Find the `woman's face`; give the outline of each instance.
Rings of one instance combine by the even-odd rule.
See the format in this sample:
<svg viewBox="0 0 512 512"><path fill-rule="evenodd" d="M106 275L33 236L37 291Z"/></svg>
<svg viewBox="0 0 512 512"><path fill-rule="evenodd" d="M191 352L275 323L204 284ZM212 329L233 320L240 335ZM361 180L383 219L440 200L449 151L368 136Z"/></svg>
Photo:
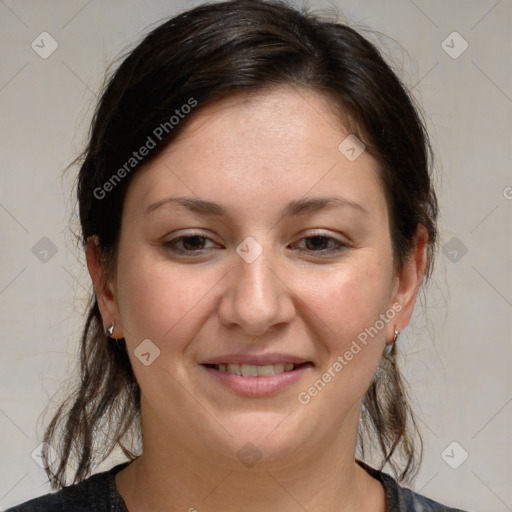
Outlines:
<svg viewBox="0 0 512 512"><path fill-rule="evenodd" d="M402 307L414 300L413 283L394 273L387 207L375 160L365 151L354 159L360 149L348 140L338 149L349 133L341 129L325 98L312 92L282 87L254 97L234 96L214 103L199 111L179 138L162 154L134 176L125 199L116 271L112 281L113 299L100 300L103 316L116 320L116 337L124 336L137 380L141 387L144 431L199 455L217 456L230 464L238 464L246 456L270 461L302 454L354 443L361 400L373 378L387 340L406 325L413 307Z"/></svg>

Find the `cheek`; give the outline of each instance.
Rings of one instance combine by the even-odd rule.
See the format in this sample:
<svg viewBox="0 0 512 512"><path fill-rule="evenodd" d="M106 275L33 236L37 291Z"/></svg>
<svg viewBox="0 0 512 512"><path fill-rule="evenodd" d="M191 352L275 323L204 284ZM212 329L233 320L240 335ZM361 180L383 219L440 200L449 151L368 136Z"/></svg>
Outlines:
<svg viewBox="0 0 512 512"><path fill-rule="evenodd" d="M202 314L208 293L214 286L198 268L181 269L171 265L163 259L155 261L154 257L142 252L138 254L128 249L129 256L119 260L117 285L119 300L119 308L127 344L133 349L144 339L150 339L161 349L172 340L172 351L180 350L180 339L184 343L190 335L190 319L197 323Z"/></svg>
<svg viewBox="0 0 512 512"><path fill-rule="evenodd" d="M372 258L373 264L352 265L337 273L333 273L324 283L310 286L317 291L310 295L309 307L317 314L316 330L324 333L321 341L325 355L322 366L322 371L331 371L331 375L326 375L326 381L333 382L327 394L331 396L334 404L362 397L372 380L382 355L386 341L387 323L384 319L389 308L389 293L391 266L391 261L386 263ZM392 323L392 319L388 314L387 321Z"/></svg>
<svg viewBox="0 0 512 512"><path fill-rule="evenodd" d="M337 340L342 339L346 341L348 337L355 337L366 328L374 324L381 313L385 313L389 305L390 279L391 266L377 262L372 264L348 265L338 272L334 272L321 281L315 280L309 282L309 290L307 294L309 298L309 305L336 335Z"/></svg>

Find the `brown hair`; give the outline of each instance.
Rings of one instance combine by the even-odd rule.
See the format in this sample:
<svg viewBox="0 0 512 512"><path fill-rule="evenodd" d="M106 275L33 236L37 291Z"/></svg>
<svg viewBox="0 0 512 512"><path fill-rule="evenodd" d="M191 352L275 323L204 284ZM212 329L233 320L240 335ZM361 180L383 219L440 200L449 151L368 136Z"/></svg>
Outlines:
<svg viewBox="0 0 512 512"><path fill-rule="evenodd" d="M142 163L137 163L117 181L113 178L151 134L192 98L198 103L195 112L213 100L235 93L251 93L282 84L308 89L329 96L335 109L342 109L351 130L366 146L366 150L380 163L380 174L390 214L390 231L396 268L401 269L414 247L418 224L425 226L429 238L426 277L430 276L437 239L437 200L431 181L432 159L429 141L424 124L408 93L374 45L349 26L294 9L282 1L235 0L202 5L168 20L149 33L108 78L94 115L87 147L77 160L81 162L77 191L83 245L91 235L97 235L105 263L111 269L116 253L124 198L132 177ZM72 483L81 481L119 445L129 459L135 458L134 444L140 446L140 390L131 366L124 341L117 343L107 341L97 302L93 294L81 339L79 384L62 404L47 427L44 440L58 451L58 461L48 460L48 446L42 453L49 465L47 472L53 488L66 486L65 473L72 460L77 460ZM418 432L396 362L396 344L383 356L380 369L364 398L359 438L362 454L367 446L375 446L382 454L382 468L386 462L401 481L416 472L421 458L421 438L419 449L413 441ZM167 130L143 163L155 158L185 127L192 114ZM111 182L106 200L101 197L106 182Z"/></svg>

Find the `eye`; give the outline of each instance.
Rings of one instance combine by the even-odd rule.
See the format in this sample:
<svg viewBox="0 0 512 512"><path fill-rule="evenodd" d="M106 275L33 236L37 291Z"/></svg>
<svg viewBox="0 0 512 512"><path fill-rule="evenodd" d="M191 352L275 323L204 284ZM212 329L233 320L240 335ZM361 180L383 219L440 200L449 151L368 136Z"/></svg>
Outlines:
<svg viewBox="0 0 512 512"><path fill-rule="evenodd" d="M176 254L187 255L197 255L202 254L211 249L219 246L205 235L197 233L193 233L184 235L165 241L162 245L168 250ZM333 237L322 234L315 234L304 238L290 247L298 247L300 251L319 254L328 254L337 253L345 250L348 245ZM209 241L212 245L208 246Z"/></svg>
<svg viewBox="0 0 512 512"><path fill-rule="evenodd" d="M192 255L196 253L201 253L207 250L210 247L205 247L208 241L213 242L210 238L201 234L194 233L186 235L180 236L170 240L165 241L162 245L167 249L173 252L181 254Z"/></svg>
<svg viewBox="0 0 512 512"><path fill-rule="evenodd" d="M304 250L309 252L318 253L331 253L340 252L345 249L348 245L338 240L329 236L321 234L317 234L303 238L298 242L305 242L305 249L301 248L300 250Z"/></svg>

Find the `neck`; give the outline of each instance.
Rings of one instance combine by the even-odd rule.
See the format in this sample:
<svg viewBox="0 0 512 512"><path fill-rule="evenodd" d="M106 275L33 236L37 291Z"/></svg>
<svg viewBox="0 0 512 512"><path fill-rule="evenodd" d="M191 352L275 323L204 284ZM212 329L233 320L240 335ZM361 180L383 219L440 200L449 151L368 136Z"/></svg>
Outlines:
<svg viewBox="0 0 512 512"><path fill-rule="evenodd" d="M200 452L197 441L187 449L186 441L177 442L175 436L161 434L161 430L144 425L144 453L116 476L116 484L130 512L143 512L157 510L164 512L188 511L193 512L232 512L242 510L249 512L275 512L285 510L289 512L318 512L322 511L351 512L360 511L385 512L384 490L381 484L355 463L356 435L344 436L347 425L342 427L335 437L324 441L322 450L309 451L302 448L292 455L273 461L262 459L252 467L240 469L240 462L227 458L221 460L217 454ZM357 422L351 430L356 432Z"/></svg>

